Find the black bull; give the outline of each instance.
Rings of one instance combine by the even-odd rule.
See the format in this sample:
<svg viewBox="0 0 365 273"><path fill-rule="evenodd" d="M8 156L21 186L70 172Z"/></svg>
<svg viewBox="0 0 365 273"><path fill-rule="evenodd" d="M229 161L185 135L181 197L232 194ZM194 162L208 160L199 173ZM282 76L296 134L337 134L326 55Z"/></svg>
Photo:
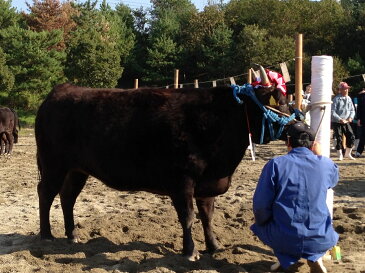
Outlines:
<svg viewBox="0 0 365 273"><path fill-rule="evenodd" d="M41 178L38 187L40 214L40 233L42 239L53 239L49 219L50 207L56 195L60 194L61 203L63 211L66 237L77 242L77 235L74 224L73 208L77 197L84 186L88 176L92 175L114 189L126 191L145 191L170 196L183 230L183 252L191 261L200 258L192 239L191 231L193 220L193 199L195 198L203 226L207 250L213 253L218 246L211 224L215 197L226 192L230 186L232 174L240 162L249 143L248 122L254 142L258 142L260 137L262 112L254 102L244 96L244 104L240 106L234 98L230 87L221 87L205 89L141 89L137 90L95 89L74 86L69 84L64 84L55 87L40 107L36 119L35 130L37 146L37 160ZM279 99L278 90L265 88L255 90L258 99L264 104L268 105L271 95ZM266 135L265 142L270 141Z"/></svg>
<svg viewBox="0 0 365 273"><path fill-rule="evenodd" d="M0 107L0 155L5 154L12 154L13 144L18 142L18 131L17 127L18 125L20 131L20 123L17 114L13 109L6 107Z"/></svg>

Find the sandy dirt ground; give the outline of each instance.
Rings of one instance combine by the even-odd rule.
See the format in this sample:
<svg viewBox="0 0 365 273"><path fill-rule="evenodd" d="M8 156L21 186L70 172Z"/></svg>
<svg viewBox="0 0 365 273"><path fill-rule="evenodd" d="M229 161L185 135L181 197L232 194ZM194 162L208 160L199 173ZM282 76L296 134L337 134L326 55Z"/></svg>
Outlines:
<svg viewBox="0 0 365 273"><path fill-rule="evenodd" d="M38 198L36 190L38 176L35 155L36 149L33 130L23 128L19 141L10 157L0 157L0 273L19 272L23 273L32 272L91 272L95 273L144 272L208 272L213 273L258 272L268 272L270 266L275 260L272 251L254 236L248 227L253 223L252 206L252 197L262 166L273 156L286 153L283 142L273 142L268 145L260 145L257 149L257 160L252 162L248 152L235 172L233 183L228 192L217 198L214 219L214 227L221 249L212 255L204 253L204 239L200 221L197 215L194 222L193 235L196 244L202 255L198 262L188 262L180 255L182 248L182 232L169 198L142 192L120 192L107 188L98 180L91 177L77 200L75 207L75 218L81 237L81 243L70 245L64 235L63 220L59 199L57 196L51 208L51 222L53 233L57 239L51 243L39 240ZM345 160L338 163L340 170L340 181L335 190L334 209L334 226L340 235L341 261L329 260L324 262L330 272L365 272L365 157L355 161ZM310 272L305 261L298 272Z"/></svg>

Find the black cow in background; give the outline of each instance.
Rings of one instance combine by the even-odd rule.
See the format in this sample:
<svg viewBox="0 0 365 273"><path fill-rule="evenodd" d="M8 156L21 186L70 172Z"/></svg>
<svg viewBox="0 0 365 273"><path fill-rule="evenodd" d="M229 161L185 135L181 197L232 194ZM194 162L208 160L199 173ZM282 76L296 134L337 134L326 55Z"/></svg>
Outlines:
<svg viewBox="0 0 365 273"><path fill-rule="evenodd" d="M241 106L233 96L231 87L224 87L192 89L145 89L131 90L109 89L95 89L75 86L70 84L63 84L55 87L39 108L36 119L35 130L37 149L37 160L40 176L38 187L40 214L40 234L42 239L53 239L49 219L50 207L56 195L59 194L64 215L66 237L73 241L78 239L74 224L73 207L77 198L90 174L112 188L125 191L146 191L169 196L177 212L183 231L183 254L190 260L199 260L199 253L195 247L191 233L194 213L193 208L194 197L201 217L207 250L212 252L219 248L211 225L215 197L226 192L230 186L232 175L243 157L249 142L249 126L254 140L257 144L260 138L262 111L248 96L239 95L244 102ZM256 97L264 104L268 104L271 96L278 97L278 90L272 88L255 88ZM270 140L266 129L265 142Z"/></svg>
<svg viewBox="0 0 365 273"><path fill-rule="evenodd" d="M18 126L20 131L20 123L18 117L16 113L13 109L6 107L0 107L0 155L5 154L11 154L13 148L13 144L18 142L18 130L17 126Z"/></svg>

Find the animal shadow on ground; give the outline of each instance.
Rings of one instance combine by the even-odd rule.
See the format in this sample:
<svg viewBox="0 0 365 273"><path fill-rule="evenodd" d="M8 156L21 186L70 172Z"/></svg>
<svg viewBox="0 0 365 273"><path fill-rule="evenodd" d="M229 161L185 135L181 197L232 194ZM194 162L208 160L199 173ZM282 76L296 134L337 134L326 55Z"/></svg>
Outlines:
<svg viewBox="0 0 365 273"><path fill-rule="evenodd" d="M169 244L152 244L141 241L136 241L123 244L116 244L106 238L102 237L94 238L85 243L72 244L65 238L57 238L52 241L41 241L38 235L25 235L14 233L12 234L0 234L0 255L9 254L22 251L29 251L30 255L37 259L56 262L62 264L82 264L85 271L89 271L95 268L114 268L120 271L133 273L142 272L146 272L161 267L177 272L188 272L194 270L215 270L220 273L226 273L245 272L244 265L240 266L236 264L229 263L226 259L220 259L208 253L201 253L201 260L194 262L189 261L180 254L180 250L175 251L171 249ZM265 250L253 246L242 246L252 250L255 248L260 252ZM142 262L139 256L144 256ZM128 252L127 256L124 252ZM262 264L267 266L265 262ZM118 253L121 253L120 258Z"/></svg>

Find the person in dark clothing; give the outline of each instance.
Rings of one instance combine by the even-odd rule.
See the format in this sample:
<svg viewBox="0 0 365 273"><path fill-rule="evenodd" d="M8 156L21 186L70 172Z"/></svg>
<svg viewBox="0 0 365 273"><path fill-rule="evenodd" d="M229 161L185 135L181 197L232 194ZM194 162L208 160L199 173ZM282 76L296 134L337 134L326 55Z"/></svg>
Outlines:
<svg viewBox="0 0 365 273"><path fill-rule="evenodd" d="M357 100L358 104L357 109L357 118L358 122L357 123L358 127L357 128L359 136L359 142L355 155L355 157L360 157L364 150L365 140L365 88L362 88L364 89L358 93Z"/></svg>

